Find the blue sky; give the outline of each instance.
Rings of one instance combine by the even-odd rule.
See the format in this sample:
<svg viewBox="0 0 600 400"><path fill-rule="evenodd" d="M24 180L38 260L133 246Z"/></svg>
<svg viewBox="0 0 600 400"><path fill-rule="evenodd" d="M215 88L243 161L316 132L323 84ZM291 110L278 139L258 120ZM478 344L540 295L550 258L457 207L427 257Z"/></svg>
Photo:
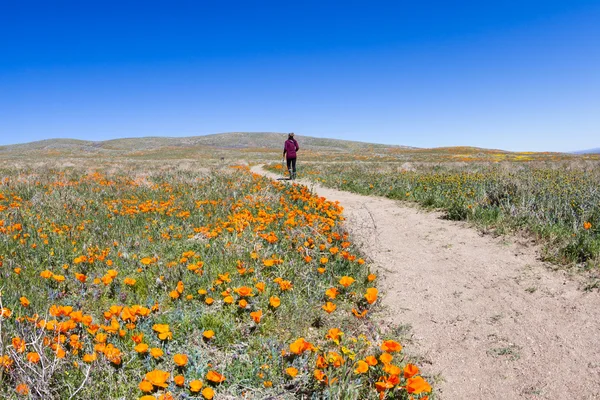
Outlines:
<svg viewBox="0 0 600 400"><path fill-rule="evenodd" d="M600 147L600 1L391 1L147 1L0 1L0 145L60 137L100 140L122 137L161 136L185 136L234 131L294 131L298 134L424 147L468 145L511 150L566 151Z"/></svg>

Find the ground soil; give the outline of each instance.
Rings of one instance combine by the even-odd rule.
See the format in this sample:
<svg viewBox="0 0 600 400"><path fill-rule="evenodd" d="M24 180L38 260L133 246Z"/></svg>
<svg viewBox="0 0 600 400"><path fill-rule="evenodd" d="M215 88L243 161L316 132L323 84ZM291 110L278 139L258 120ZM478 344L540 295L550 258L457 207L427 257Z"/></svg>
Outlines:
<svg viewBox="0 0 600 400"><path fill-rule="evenodd" d="M326 188L304 182L319 195L342 204L348 230L378 270L383 304L387 309L385 322L393 324L409 324L412 328L411 352L423 356L419 366L435 381L436 399L600 399L600 295L597 291L583 291L580 278L541 262L531 241L525 238L486 236L466 224L444 220L440 213L429 212L386 198L364 196ZM278 178L256 166L254 172Z"/></svg>

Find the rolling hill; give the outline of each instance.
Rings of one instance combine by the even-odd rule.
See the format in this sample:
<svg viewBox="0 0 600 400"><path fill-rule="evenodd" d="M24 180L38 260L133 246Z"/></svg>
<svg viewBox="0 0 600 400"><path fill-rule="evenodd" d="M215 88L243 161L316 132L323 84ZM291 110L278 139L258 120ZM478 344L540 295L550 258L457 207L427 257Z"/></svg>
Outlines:
<svg viewBox="0 0 600 400"><path fill-rule="evenodd" d="M287 134L283 133L262 133L232 132L190 137L150 137L117 139L97 142L71 139L51 139L16 145L0 146L0 155L31 153L41 153L50 154L59 153L84 156L101 155L109 156L132 155L166 152L185 153L189 151L216 151L222 153L231 150L255 151L260 152L281 150ZM314 152L352 153L368 151L378 151L410 149L412 147L368 143L353 141L305 136L299 136L298 139L303 150Z"/></svg>

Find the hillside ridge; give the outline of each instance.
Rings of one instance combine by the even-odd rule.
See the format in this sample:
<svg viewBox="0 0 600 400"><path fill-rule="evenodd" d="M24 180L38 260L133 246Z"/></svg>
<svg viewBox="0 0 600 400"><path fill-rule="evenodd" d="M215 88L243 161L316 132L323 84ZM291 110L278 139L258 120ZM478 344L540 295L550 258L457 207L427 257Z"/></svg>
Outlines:
<svg viewBox="0 0 600 400"><path fill-rule="evenodd" d="M49 139L26 143L0 146L0 152L35 150L64 150L70 148L91 152L116 151L146 151L169 147L180 148L203 146L225 149L264 148L269 149L280 148L287 134L274 132L229 132L197 136L179 137L162 137L156 136L112 139L103 141L95 141L63 138ZM298 135L299 139L303 148L317 150L350 151L364 149L417 149L409 146L381 144L339 139Z"/></svg>

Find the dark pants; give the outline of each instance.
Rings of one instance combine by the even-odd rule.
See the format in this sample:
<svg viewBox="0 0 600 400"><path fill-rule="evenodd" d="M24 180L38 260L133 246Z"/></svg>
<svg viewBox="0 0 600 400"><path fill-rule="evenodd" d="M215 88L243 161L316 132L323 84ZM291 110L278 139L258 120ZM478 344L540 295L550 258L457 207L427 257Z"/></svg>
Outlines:
<svg viewBox="0 0 600 400"><path fill-rule="evenodd" d="M287 163L287 167L288 171L291 170L294 175L296 172L296 157L293 158L288 158L286 159Z"/></svg>

